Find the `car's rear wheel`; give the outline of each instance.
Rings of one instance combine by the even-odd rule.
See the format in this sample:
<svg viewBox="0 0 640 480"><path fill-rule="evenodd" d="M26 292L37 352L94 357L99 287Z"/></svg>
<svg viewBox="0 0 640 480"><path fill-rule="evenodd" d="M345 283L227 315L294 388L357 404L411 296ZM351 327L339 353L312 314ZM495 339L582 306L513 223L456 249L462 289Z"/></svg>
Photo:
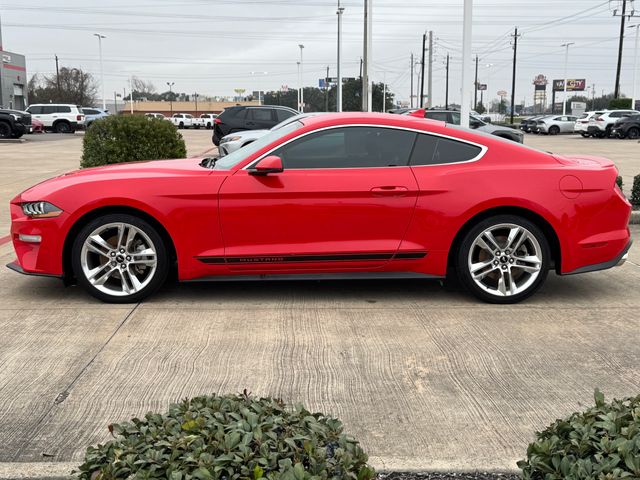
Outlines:
<svg viewBox="0 0 640 480"><path fill-rule="evenodd" d="M469 230L462 241L457 260L457 270L461 283L465 286L477 297L486 302L502 304L516 303L532 295L545 281L550 263L550 249L546 237L537 225L527 219L514 215L498 215L482 221Z"/></svg>
<svg viewBox="0 0 640 480"><path fill-rule="evenodd" d="M6 122L0 122L0 138L2 138L6 139L11 138L12 134L12 129L10 124Z"/></svg>
<svg viewBox="0 0 640 480"><path fill-rule="evenodd" d="M581 132L580 135L585 138L587 138L591 136L591 135L585 132Z"/></svg>
<svg viewBox="0 0 640 480"><path fill-rule="evenodd" d="M552 135L557 135L560 133L560 129L559 127L554 125L549 128L549 134Z"/></svg>
<svg viewBox="0 0 640 480"><path fill-rule="evenodd" d="M57 133L67 134L72 132L72 129L70 123L66 121L59 121L53 125L53 130Z"/></svg>
<svg viewBox="0 0 640 480"><path fill-rule="evenodd" d="M636 139L640 138L640 129L636 127L631 127L627 132L627 138L632 139Z"/></svg>
<svg viewBox="0 0 640 480"><path fill-rule="evenodd" d="M97 299L112 303L136 303L153 293L165 282L168 272L168 262L167 251L161 236L148 222L129 214L108 214L89 222L79 233L74 242L72 250L72 262L73 270L79 284Z"/></svg>

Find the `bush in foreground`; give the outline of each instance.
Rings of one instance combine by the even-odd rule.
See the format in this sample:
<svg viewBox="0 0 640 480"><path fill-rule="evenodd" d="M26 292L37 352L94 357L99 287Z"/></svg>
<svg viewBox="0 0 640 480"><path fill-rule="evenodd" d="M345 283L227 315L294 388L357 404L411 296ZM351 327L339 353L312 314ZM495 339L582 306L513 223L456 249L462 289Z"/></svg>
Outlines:
<svg viewBox="0 0 640 480"><path fill-rule="evenodd" d="M161 478L174 480L207 479L233 480L238 479L302 480L339 479L372 480L376 473L367 463L368 458L356 441L345 435L340 421L318 413L311 413L302 407L287 408L281 401L269 398L252 399L246 392L240 395L196 397L170 406L167 414L148 413L143 419L134 419L130 422L108 427L115 439L87 450L84 463L79 467L81 479L105 480L129 478Z"/></svg>
<svg viewBox="0 0 640 480"><path fill-rule="evenodd" d="M582 413L575 413L565 419L557 420L544 431L537 433L537 440L528 447L526 459L517 463L523 472L523 480L584 480L634 478L640 478L640 396L605 403L604 395L596 389L595 396L595 405Z"/></svg>
<svg viewBox="0 0 640 480"><path fill-rule="evenodd" d="M83 153L81 164L82 168L134 161L179 158L184 158L186 154L186 147L184 141L174 125L167 121L143 116L118 116L114 115L96 121L86 131L83 142Z"/></svg>

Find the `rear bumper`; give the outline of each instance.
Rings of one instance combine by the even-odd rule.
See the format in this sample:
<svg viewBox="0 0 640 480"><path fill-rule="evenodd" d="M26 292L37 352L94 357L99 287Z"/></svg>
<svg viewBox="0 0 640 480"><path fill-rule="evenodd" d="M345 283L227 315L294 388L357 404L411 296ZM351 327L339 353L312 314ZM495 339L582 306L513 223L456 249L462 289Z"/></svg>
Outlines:
<svg viewBox="0 0 640 480"><path fill-rule="evenodd" d="M628 257L628 252L632 245L633 240L629 240L627 244L619 255L612 259L611 260L595 264L585 266L577 269L570 272L563 273L563 275L570 275L604 270L618 266L622 266L626 261Z"/></svg>

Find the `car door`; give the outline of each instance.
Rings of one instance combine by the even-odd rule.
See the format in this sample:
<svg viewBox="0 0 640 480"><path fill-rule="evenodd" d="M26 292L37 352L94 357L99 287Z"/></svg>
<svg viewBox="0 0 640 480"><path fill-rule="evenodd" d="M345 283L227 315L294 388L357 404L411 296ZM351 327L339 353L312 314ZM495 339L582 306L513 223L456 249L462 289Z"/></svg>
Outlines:
<svg viewBox="0 0 640 480"><path fill-rule="evenodd" d="M394 257L410 222L417 198L417 183L407 163L417 134L409 131L375 127L350 126L323 130L309 134L286 144L272 152L282 159L284 170L280 173L258 176L253 175L246 168L239 170L224 182L219 193L220 221L225 247L225 261L232 270L279 271L332 271L348 268L372 269L382 266Z"/></svg>
<svg viewBox="0 0 640 480"><path fill-rule="evenodd" d="M561 132L566 133L570 133L574 131L575 124L577 120L577 117L573 116L565 116L564 119L561 129Z"/></svg>

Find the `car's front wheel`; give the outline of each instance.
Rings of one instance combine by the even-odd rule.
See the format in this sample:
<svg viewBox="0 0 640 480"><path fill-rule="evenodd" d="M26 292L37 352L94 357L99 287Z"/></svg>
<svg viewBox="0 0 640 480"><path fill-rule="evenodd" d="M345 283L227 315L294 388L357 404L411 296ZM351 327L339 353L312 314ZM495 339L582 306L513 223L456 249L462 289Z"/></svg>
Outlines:
<svg viewBox="0 0 640 480"><path fill-rule="evenodd" d="M485 302L503 304L516 303L532 295L545 281L550 266L550 250L548 241L538 226L525 218L513 215L499 215L481 221L469 230L462 241L457 260L457 271L461 282L476 296Z"/></svg>
<svg viewBox="0 0 640 480"><path fill-rule="evenodd" d="M631 127L627 132L627 133L626 137L630 139L635 139L633 140L640 138L640 128L635 127Z"/></svg>
<svg viewBox="0 0 640 480"><path fill-rule="evenodd" d="M129 214L108 214L91 221L81 229L74 242L71 253L73 270L79 284L97 299L112 303L136 303L153 293L165 282L168 272L168 262L167 251L161 236L148 222Z"/></svg>

